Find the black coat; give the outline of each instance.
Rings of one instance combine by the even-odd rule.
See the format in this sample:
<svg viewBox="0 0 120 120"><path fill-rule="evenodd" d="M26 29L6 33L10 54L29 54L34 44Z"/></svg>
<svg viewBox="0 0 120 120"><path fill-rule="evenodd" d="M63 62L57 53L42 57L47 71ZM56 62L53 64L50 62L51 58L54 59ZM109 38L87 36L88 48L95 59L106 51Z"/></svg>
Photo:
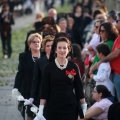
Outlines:
<svg viewBox="0 0 120 120"><path fill-rule="evenodd" d="M30 97L33 98L34 98L34 104L39 105L40 95L40 90L41 80L43 73L45 67L48 62L49 62L45 54L44 56L36 60L34 68L33 77L32 86L31 90L31 94Z"/></svg>
<svg viewBox="0 0 120 120"><path fill-rule="evenodd" d="M5 16L3 16L3 12L1 12L0 15L0 29L1 33L7 32L8 35L11 31L11 25L15 23L14 22L13 16L9 11L8 14ZM6 23L5 20L7 17L8 21Z"/></svg>
<svg viewBox="0 0 120 120"><path fill-rule="evenodd" d="M31 52L30 51L21 53L20 52L19 59L18 71L16 75L15 80L14 88L18 88L19 92L23 95L23 98L24 96L27 100L30 96L30 94L32 82L33 76L34 62L32 58Z"/></svg>
<svg viewBox="0 0 120 120"><path fill-rule="evenodd" d="M74 62L69 61L67 66L66 68L62 70L57 67L54 61L50 63L45 67L45 68L42 79L41 86L41 93L40 98L42 99L46 99L47 101L47 120L77 120L78 115L77 106L77 100L80 99L84 98L83 88L79 73L77 66L73 63ZM74 80L69 78L66 74L67 71L72 71L70 70L74 69L76 73L75 77L74 75ZM75 93L74 91L75 89Z"/></svg>

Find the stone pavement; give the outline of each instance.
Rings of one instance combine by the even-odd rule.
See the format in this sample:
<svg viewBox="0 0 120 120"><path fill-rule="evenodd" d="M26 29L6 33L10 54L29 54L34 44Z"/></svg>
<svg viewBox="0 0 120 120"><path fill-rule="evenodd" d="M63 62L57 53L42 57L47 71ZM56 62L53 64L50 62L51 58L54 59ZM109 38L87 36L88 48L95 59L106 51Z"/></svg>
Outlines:
<svg viewBox="0 0 120 120"><path fill-rule="evenodd" d="M13 88L14 80L15 76L14 75L8 78L0 78L0 81L4 81L8 84L6 85L0 86L0 120L23 120L23 119L20 114L21 113L17 110L17 106L16 108L15 105L13 101L11 96L11 92ZM28 26L34 22L35 18L35 14L34 13L30 15L24 15L20 17L16 17L15 20L15 24L16 25L12 26L13 30L18 30L16 29L24 28Z"/></svg>
<svg viewBox="0 0 120 120"><path fill-rule="evenodd" d="M8 85L6 86L0 86L0 120L23 120L20 114L15 106L15 105L12 99L11 95L12 87L13 89L14 76L10 76L12 77L2 79L3 80L7 81ZM1 80L1 77L0 79Z"/></svg>
<svg viewBox="0 0 120 120"><path fill-rule="evenodd" d="M11 96L11 92L13 88L14 81L15 75L12 76L8 78L7 77L3 78L0 78L0 81L4 81L8 84L6 85L0 86L0 120L23 120L23 119L19 111L18 111L16 106L15 105L14 101L13 101ZM37 8L35 9L37 10L32 13L34 14L29 15L25 15L17 17L15 17L15 25L12 26L12 29L15 30L27 27L35 21L35 15L36 11L38 11L39 8Z"/></svg>

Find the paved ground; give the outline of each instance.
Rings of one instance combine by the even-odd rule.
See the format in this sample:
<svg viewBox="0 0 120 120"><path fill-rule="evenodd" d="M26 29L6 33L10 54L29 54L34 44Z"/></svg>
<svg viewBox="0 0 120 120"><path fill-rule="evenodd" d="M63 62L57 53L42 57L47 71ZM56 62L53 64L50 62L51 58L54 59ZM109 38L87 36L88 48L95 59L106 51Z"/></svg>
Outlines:
<svg viewBox="0 0 120 120"><path fill-rule="evenodd" d="M13 88L14 81L15 75L12 76L8 78L0 78L0 81L7 81L8 85L2 86L0 86L0 120L23 120L23 119L20 114L18 110L17 111L17 107L15 107L15 105L13 101L11 96L11 92ZM12 28L14 29L12 30L18 30L16 29L24 28L28 26L34 22L35 18L35 13L39 10L38 6L35 11L34 11L32 15L25 15L17 17L15 17L15 24Z"/></svg>
<svg viewBox="0 0 120 120"><path fill-rule="evenodd" d="M7 81L8 85L6 86L0 86L0 120L23 120L20 114L17 109L17 107L15 107L15 105L12 99L11 94L11 93L13 86L15 76L12 76L8 78L0 78L0 82L2 80ZM35 19L35 15L34 13L31 15L24 15L20 17L20 16L15 18L15 25L13 26L13 30L14 30L26 27L30 25Z"/></svg>

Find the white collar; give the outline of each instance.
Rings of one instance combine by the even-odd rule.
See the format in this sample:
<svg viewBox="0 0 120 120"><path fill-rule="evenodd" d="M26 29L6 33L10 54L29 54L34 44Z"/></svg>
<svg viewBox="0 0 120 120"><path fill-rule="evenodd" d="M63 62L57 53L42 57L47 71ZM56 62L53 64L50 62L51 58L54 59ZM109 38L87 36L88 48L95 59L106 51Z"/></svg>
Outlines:
<svg viewBox="0 0 120 120"><path fill-rule="evenodd" d="M61 67L57 60L57 59L56 57L55 62L57 67L62 70L66 68L68 63L68 62L67 58L66 61L64 65L62 66Z"/></svg>

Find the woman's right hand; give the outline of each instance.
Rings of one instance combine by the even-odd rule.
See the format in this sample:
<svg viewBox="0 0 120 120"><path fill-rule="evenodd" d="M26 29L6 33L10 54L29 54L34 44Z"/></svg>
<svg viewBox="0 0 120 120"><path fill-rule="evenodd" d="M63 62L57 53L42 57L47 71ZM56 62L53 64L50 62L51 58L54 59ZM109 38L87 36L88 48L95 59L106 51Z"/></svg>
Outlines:
<svg viewBox="0 0 120 120"><path fill-rule="evenodd" d="M26 99L24 103L24 105L32 105L34 100L33 98L28 98L30 99Z"/></svg>
<svg viewBox="0 0 120 120"><path fill-rule="evenodd" d="M21 95L17 88L14 88L12 91L12 99L17 99L18 96Z"/></svg>
<svg viewBox="0 0 120 120"><path fill-rule="evenodd" d="M43 113L44 105L40 105L39 107L39 111L34 119L35 120L46 120L43 115Z"/></svg>

